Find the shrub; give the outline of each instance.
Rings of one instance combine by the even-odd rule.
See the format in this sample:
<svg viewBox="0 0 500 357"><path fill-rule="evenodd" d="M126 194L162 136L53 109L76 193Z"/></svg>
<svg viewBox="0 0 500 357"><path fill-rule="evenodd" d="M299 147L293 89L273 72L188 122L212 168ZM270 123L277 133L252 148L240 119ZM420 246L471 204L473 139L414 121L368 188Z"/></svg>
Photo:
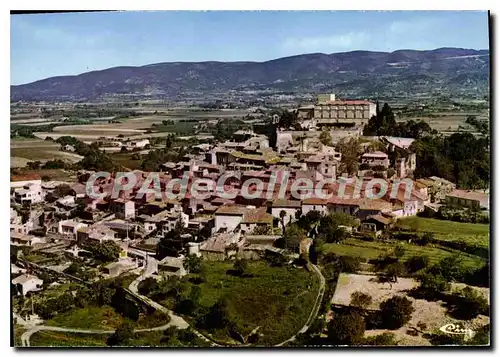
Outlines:
<svg viewBox="0 0 500 357"><path fill-rule="evenodd" d="M389 329L397 329L401 327L407 323L411 318L412 313L415 311L411 301L405 297L400 296L396 296L381 303L380 306L381 311L384 325Z"/></svg>
<svg viewBox="0 0 500 357"><path fill-rule="evenodd" d="M423 269L427 268L427 267L429 263L429 257L427 256L413 256L405 262L406 269L408 273L414 273Z"/></svg>
<svg viewBox="0 0 500 357"><path fill-rule="evenodd" d="M363 309L370 305L372 301L372 297L370 295L357 291L351 294L351 298L350 305Z"/></svg>
<svg viewBox="0 0 500 357"><path fill-rule="evenodd" d="M391 333L384 333L374 336L367 337L364 342L363 345L376 346L392 346L397 345L397 343L395 339L395 335Z"/></svg>
<svg viewBox="0 0 500 357"><path fill-rule="evenodd" d="M341 271L347 273L354 273L358 271L360 267L361 262L361 258L357 257L347 256L340 256L338 259L338 264Z"/></svg>
<svg viewBox="0 0 500 357"><path fill-rule="evenodd" d="M489 306L487 301L480 293L469 287L466 287L459 292L452 295L452 299L450 303L450 313L456 317L462 319L468 320L473 318L480 314L488 315Z"/></svg>
<svg viewBox="0 0 500 357"><path fill-rule="evenodd" d="M451 286L449 282L440 274L436 275L428 273L424 273L426 274L421 274L418 278L420 282L420 286L416 290L417 296L431 301L435 300L440 298L443 293L449 290Z"/></svg>
<svg viewBox="0 0 500 357"><path fill-rule="evenodd" d="M328 326L328 338L330 343L337 345L358 345L362 343L365 330L365 322L361 315L351 312L352 313L336 314Z"/></svg>

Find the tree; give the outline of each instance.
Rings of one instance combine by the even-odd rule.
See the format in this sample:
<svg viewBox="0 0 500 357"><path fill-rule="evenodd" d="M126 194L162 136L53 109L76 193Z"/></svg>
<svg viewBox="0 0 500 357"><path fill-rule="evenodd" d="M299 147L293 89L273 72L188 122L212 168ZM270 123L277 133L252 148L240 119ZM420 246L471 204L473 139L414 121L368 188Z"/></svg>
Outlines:
<svg viewBox="0 0 500 357"><path fill-rule="evenodd" d="M426 269L429 263L429 257L424 255L425 256L413 256L406 261L405 264L406 269L408 273L414 273L421 270Z"/></svg>
<svg viewBox="0 0 500 357"><path fill-rule="evenodd" d="M394 255L398 260L402 258L404 256L405 252L404 248L401 246L399 245L394 248Z"/></svg>
<svg viewBox="0 0 500 357"><path fill-rule="evenodd" d="M479 292L472 288L467 286L457 293L453 294L453 299L450 304L451 306L450 311L452 315L458 318L468 320L474 318L480 314L487 315L489 309L488 302Z"/></svg>
<svg viewBox="0 0 500 357"><path fill-rule="evenodd" d="M352 226L356 225L355 219L351 216L345 213L331 213L327 215L320 218L318 229L318 234L322 237L329 243L335 242L339 242L347 238L349 234L342 226Z"/></svg>
<svg viewBox="0 0 500 357"><path fill-rule="evenodd" d="M63 197L68 195L72 195L73 191L74 192L72 188L68 185L66 184L62 184L57 186L56 186L53 192L53 195L58 198Z"/></svg>
<svg viewBox="0 0 500 357"><path fill-rule="evenodd" d="M110 346L123 345L134 336L133 327L131 323L131 322L126 320L120 325L112 335L108 338L107 343Z"/></svg>
<svg viewBox="0 0 500 357"><path fill-rule="evenodd" d="M398 281L398 277L399 277L405 273L405 268L403 264L399 262L395 262L395 263L388 265L385 273L387 278L389 282L397 283Z"/></svg>
<svg viewBox="0 0 500 357"><path fill-rule="evenodd" d="M363 340L365 329L365 323L363 317L357 313L351 312L352 313L336 314L328 326L328 336L329 342L335 345L359 345Z"/></svg>
<svg viewBox="0 0 500 357"><path fill-rule="evenodd" d="M332 145L332 138L330 132L326 130L323 130L320 135L319 138L320 141L323 145L330 146Z"/></svg>
<svg viewBox="0 0 500 357"><path fill-rule="evenodd" d="M420 285L417 289L418 294L422 297L429 300L435 300L439 298L443 293L447 292L451 288L451 284L440 274L435 275L430 273L425 273L419 275L418 280L420 281Z"/></svg>
<svg viewBox="0 0 500 357"><path fill-rule="evenodd" d="M202 263L202 259L199 257L195 255L189 255L185 258L184 262L184 266L186 269L188 273L192 273L196 274L201 273L201 272L203 268Z"/></svg>
<svg viewBox="0 0 500 357"><path fill-rule="evenodd" d="M359 270L361 262L360 258L359 257L347 256L340 256L337 261L336 263L342 272L349 273L355 273Z"/></svg>
<svg viewBox="0 0 500 357"><path fill-rule="evenodd" d="M286 232L284 234L285 248L293 252L297 252L299 249L301 241L307 237L306 231L300 228L297 224L293 223L288 225Z"/></svg>
<svg viewBox="0 0 500 357"><path fill-rule="evenodd" d="M222 297L210 308L207 314L203 318L203 323L204 327L210 330L218 329L228 327L231 323L229 308L229 301L224 297Z"/></svg>
<svg viewBox="0 0 500 357"><path fill-rule="evenodd" d="M166 141L165 148L167 149L171 149L173 143L172 136L170 135L168 135L166 139Z"/></svg>
<svg viewBox="0 0 500 357"><path fill-rule="evenodd" d="M358 159L362 152L359 140L356 138L352 138L348 139L346 138L342 138L337 145L337 149L342 155L340 169L341 172L345 172L350 175L357 174L359 163Z"/></svg>
<svg viewBox="0 0 500 357"><path fill-rule="evenodd" d="M271 227L268 225L259 225L255 227L251 233L251 234L256 235L266 235L271 233Z"/></svg>
<svg viewBox="0 0 500 357"><path fill-rule="evenodd" d="M350 305L363 309L367 308L371 303L372 302L372 298L370 295L363 293L359 291L356 291L351 294L351 298Z"/></svg>
<svg viewBox="0 0 500 357"><path fill-rule="evenodd" d="M411 301L405 297L400 296L396 296L385 301L380 304L381 313L384 324L388 329L397 329L401 327L407 323L411 318L412 314L415 310L413 306Z"/></svg>
<svg viewBox="0 0 500 357"><path fill-rule="evenodd" d="M138 286L138 290L141 295L148 295L158 289L158 283L155 278L149 277L139 282Z"/></svg>
<svg viewBox="0 0 500 357"><path fill-rule="evenodd" d="M284 220L287 215L286 211L285 210L281 210L279 214L281 225L282 223L282 229L284 235L285 232L285 225Z"/></svg>
<svg viewBox="0 0 500 357"><path fill-rule="evenodd" d="M246 260L241 259L237 259L234 263L233 268L237 276L242 276L244 275L246 270L247 270L248 264Z"/></svg>
<svg viewBox="0 0 500 357"><path fill-rule="evenodd" d="M93 253L96 259L102 262L109 262L116 261L119 257L121 250L120 246L118 246L115 242L110 240L106 240L105 242L99 243L92 241L86 244L85 247Z"/></svg>

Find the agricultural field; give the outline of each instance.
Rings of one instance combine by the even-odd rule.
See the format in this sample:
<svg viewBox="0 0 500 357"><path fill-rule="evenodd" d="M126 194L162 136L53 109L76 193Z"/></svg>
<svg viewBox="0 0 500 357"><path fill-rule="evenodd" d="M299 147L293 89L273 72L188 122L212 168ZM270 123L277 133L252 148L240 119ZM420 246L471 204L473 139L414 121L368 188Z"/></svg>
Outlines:
<svg viewBox="0 0 500 357"><path fill-rule="evenodd" d="M123 166L132 170L139 169L140 169L141 164L142 162L142 158L137 160L132 157L135 155L141 155L138 153L112 153L114 154L110 154L111 159L115 162Z"/></svg>
<svg viewBox="0 0 500 357"><path fill-rule="evenodd" d="M260 325L259 333L264 334L259 339L259 345L270 345L284 341L299 330L306 322L317 295L319 286L319 282L316 276L303 269L288 267L270 267L263 261L258 262L249 262L246 273L250 276L241 277L228 274L233 268L233 264L229 262L212 262L204 265L205 282L198 285L201 289L199 304L203 307L209 307L213 305L222 297L227 297L230 303L229 309L231 317L236 323L239 331L244 336ZM214 338L227 339L223 331L214 333Z"/></svg>
<svg viewBox="0 0 500 357"><path fill-rule="evenodd" d="M331 252L339 255L359 257L368 260L374 260L393 251L396 246L400 245L404 248L405 253L402 259L404 262L413 256L417 256L428 255L430 264L436 263L449 256L457 254L461 254L461 258L462 266L467 267L478 267L484 264L484 260L476 256L457 251L453 251L450 249L442 249L438 247L424 246L419 246L412 244L396 242L372 241L368 241L350 238L339 244L333 243L324 244L325 253Z"/></svg>
<svg viewBox="0 0 500 357"><path fill-rule="evenodd" d="M462 113L464 112L443 112L445 113L437 112L436 117L432 116L424 116L398 117L395 121L400 122L411 120L410 119L415 121L422 120L428 123L431 127L431 128L443 133L452 133L459 130L459 126L463 127L463 130L472 132L476 132L476 129L472 126L466 123L467 117L471 115L476 117L479 120L489 120L485 114L478 112Z"/></svg>
<svg viewBox="0 0 500 357"><path fill-rule="evenodd" d="M490 235L490 225L486 224L470 223L465 223L428 218L416 217L409 217L398 220L396 227L418 233L430 232L434 234L435 238L444 241L462 241L467 244L471 245L475 245L483 247L489 247Z"/></svg>
<svg viewBox="0 0 500 357"><path fill-rule="evenodd" d="M20 167L14 165L20 165L25 164L22 167L29 161L42 161L42 162L50 160L59 159L71 163L79 162L83 157L74 153L61 151L59 144L52 141L48 141L37 139L15 139L11 141L11 167Z"/></svg>

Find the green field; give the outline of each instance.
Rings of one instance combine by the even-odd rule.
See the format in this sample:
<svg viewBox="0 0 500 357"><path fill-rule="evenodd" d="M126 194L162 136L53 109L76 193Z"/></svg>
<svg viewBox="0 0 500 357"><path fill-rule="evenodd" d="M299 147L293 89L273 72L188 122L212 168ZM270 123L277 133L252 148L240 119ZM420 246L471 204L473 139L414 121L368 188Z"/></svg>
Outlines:
<svg viewBox="0 0 500 357"><path fill-rule="evenodd" d="M30 346L39 347L107 347L107 340L110 334L94 334L72 333L49 331L40 331L33 334L30 339ZM164 336L163 331L153 331L151 332L143 332L135 333L133 338L127 341L124 345L129 346L160 347L183 347L194 346L199 347L208 346L206 341L196 338L188 343L182 342L177 339L170 341L161 340ZM19 342L20 345L20 337Z"/></svg>
<svg viewBox="0 0 500 357"><path fill-rule="evenodd" d="M249 277L240 277L227 274L227 271L233 269L233 264L229 262L212 262L204 265L206 281L200 284L201 291L199 303L204 307L209 307L215 304L221 296L226 296L230 302L229 308L231 316L238 326L238 331L244 335L248 334L255 328L260 326L259 333L263 334L259 340L258 345L271 345L284 341L300 330L305 323L310 313L318 292L319 282L316 276L303 269L270 267L264 262L249 262L248 269ZM215 333L216 337L225 338Z"/></svg>
<svg viewBox="0 0 500 357"><path fill-rule="evenodd" d="M490 226L487 224L467 223L463 223L451 221L417 217L409 217L398 220L396 227L406 230L417 232L417 233L430 232L434 233L436 239L447 241L462 241L467 244L483 247L489 247L489 234Z"/></svg>
<svg viewBox="0 0 500 357"><path fill-rule="evenodd" d="M13 328L14 346L22 346L21 335L27 330L23 327L18 325L14 325Z"/></svg>
<svg viewBox="0 0 500 357"><path fill-rule="evenodd" d="M39 347L106 347L106 341L109 335L105 334L95 334L67 333L51 331L40 331L33 334L30 339L30 346Z"/></svg>
<svg viewBox="0 0 500 357"><path fill-rule="evenodd" d="M66 313L56 315L53 319L46 321L46 325L59 326L70 328L91 329L112 330L119 326L123 320L122 316L115 312L113 308L108 306L102 307L91 307L79 309L75 309Z"/></svg>
<svg viewBox="0 0 500 357"><path fill-rule="evenodd" d="M114 153L109 155L112 160L117 163L123 166L132 170L140 169L142 163L142 159L138 160L136 160L132 159L132 156L136 153Z"/></svg>
<svg viewBox="0 0 500 357"><path fill-rule="evenodd" d="M376 259L393 251L397 245L401 245L405 249L405 253L402 259L404 261L414 256L428 255L431 265L450 255L461 254L463 267L476 267L482 265L484 260L475 256L457 251L445 250L437 247L427 246L419 246L411 244L403 244L398 242L366 241L352 238L348 238L342 244L330 243L324 245L325 253L332 252L339 255L343 255L360 257L367 260Z"/></svg>

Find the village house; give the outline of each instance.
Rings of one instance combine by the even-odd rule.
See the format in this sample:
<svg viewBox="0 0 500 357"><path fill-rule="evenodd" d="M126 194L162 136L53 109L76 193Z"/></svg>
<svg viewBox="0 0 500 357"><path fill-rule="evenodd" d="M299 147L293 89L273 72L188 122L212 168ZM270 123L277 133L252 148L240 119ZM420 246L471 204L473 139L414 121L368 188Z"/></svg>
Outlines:
<svg viewBox="0 0 500 357"><path fill-rule="evenodd" d="M297 200L276 199L278 200L273 201L271 207L271 213L274 218L281 220L281 212L284 211L285 213L282 224L283 223L286 225L290 223L295 221L301 211L301 201Z"/></svg>
<svg viewBox="0 0 500 357"><path fill-rule="evenodd" d="M389 217L385 216L381 214L376 215L368 216L361 222L360 228L360 232L369 233L374 233L378 235L382 233L385 229L393 224L393 220Z"/></svg>
<svg viewBox="0 0 500 357"><path fill-rule="evenodd" d="M30 292L34 292L42 290L43 280L39 279L36 275L24 274L12 279L12 283L17 289L18 294L25 296Z"/></svg>
<svg viewBox="0 0 500 357"><path fill-rule="evenodd" d="M135 202L131 200L127 200L119 198L114 200L110 202L110 207L111 212L115 213L116 218L129 219L134 219L135 217Z"/></svg>
<svg viewBox="0 0 500 357"><path fill-rule="evenodd" d="M380 151L374 151L376 152L364 153L361 157L361 164L369 166L371 168L378 166L383 166L386 170L389 166L390 162L387 154Z"/></svg>
<svg viewBox="0 0 500 357"><path fill-rule="evenodd" d="M78 230L84 227L87 227L88 225L84 223L75 221L73 220L63 220L58 223L58 233L71 238L76 238L76 237Z"/></svg>
<svg viewBox="0 0 500 357"><path fill-rule="evenodd" d="M489 194L480 191L468 190L461 190L457 189L446 195L446 199L445 201L447 205L458 207L469 208L475 210L482 210L489 211Z"/></svg>
<svg viewBox="0 0 500 357"><path fill-rule="evenodd" d="M201 243L199 247L199 251L204 259L211 261L217 261L224 260L232 256L237 255L239 248L243 246L244 240L242 240L239 233L226 232L222 233L216 233L211 237L205 241Z"/></svg>
<svg viewBox="0 0 500 357"><path fill-rule="evenodd" d="M306 199L302 201L301 211L303 216L312 211L317 211L323 215L327 214L328 212L328 201L324 199L314 197Z"/></svg>
<svg viewBox="0 0 500 357"><path fill-rule="evenodd" d="M240 224L241 226L241 231L243 234L248 233L252 233L257 228L265 230L271 232L273 225L273 216L266 212L266 207L262 207L255 209L248 209L245 214Z"/></svg>
<svg viewBox="0 0 500 357"><path fill-rule="evenodd" d="M187 273L183 265L183 259L179 257L170 257L168 256L158 262L158 273L162 275L169 276L175 276L182 277L186 275Z"/></svg>
<svg viewBox="0 0 500 357"><path fill-rule="evenodd" d="M22 233L16 232L11 232L10 237L11 235L11 245L20 246L31 246L36 243L40 243L44 241L44 239L31 235L27 235Z"/></svg>
<svg viewBox="0 0 500 357"><path fill-rule="evenodd" d="M215 233L223 230L227 232L231 232L235 230L240 224L249 207L237 205L228 205L226 206L220 206L215 213Z"/></svg>
<svg viewBox="0 0 500 357"><path fill-rule="evenodd" d="M14 192L14 198L15 202L22 204L34 204L39 203L44 201L45 197L45 193L42 188L40 183L27 183L20 188L16 188Z"/></svg>
<svg viewBox="0 0 500 357"><path fill-rule="evenodd" d="M130 258L127 258L123 259L118 260L120 261L110 263L105 266L104 267L104 273L108 275L110 277L116 277L126 272L134 269L138 267L138 263L137 260Z"/></svg>
<svg viewBox="0 0 500 357"><path fill-rule="evenodd" d="M117 240L116 236L116 232L110 228L102 224L96 224L86 227L82 227L77 230L77 241L79 245L83 244L90 241L94 241L100 243L101 243L107 240Z"/></svg>
<svg viewBox="0 0 500 357"><path fill-rule="evenodd" d="M148 145L150 145L150 141L147 139L143 139L139 140L130 140L123 143L123 147L124 146L128 149L134 149L138 148L139 149L143 149Z"/></svg>

